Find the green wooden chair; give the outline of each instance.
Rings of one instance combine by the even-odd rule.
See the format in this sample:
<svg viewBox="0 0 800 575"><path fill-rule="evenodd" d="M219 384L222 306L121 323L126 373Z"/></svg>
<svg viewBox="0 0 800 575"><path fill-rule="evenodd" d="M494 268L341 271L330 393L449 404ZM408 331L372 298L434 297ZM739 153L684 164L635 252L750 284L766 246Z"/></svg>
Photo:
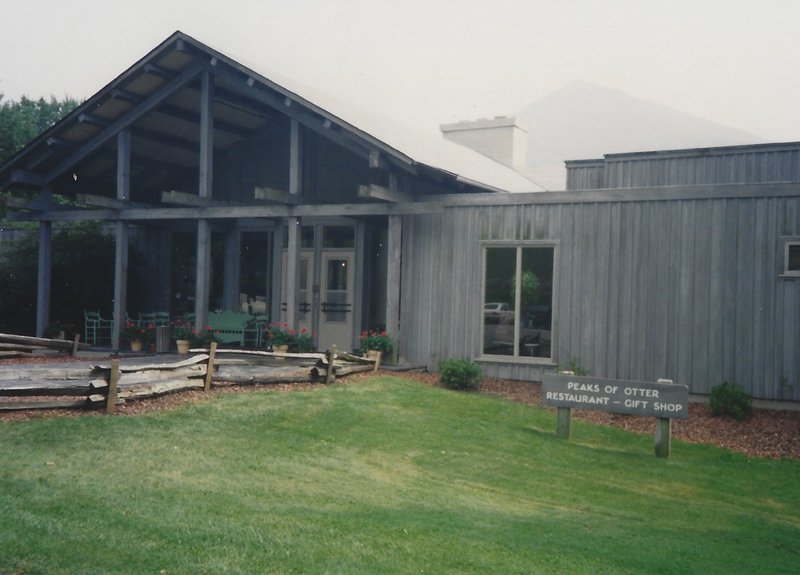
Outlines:
<svg viewBox="0 0 800 575"><path fill-rule="evenodd" d="M110 343L113 326L113 320L105 319L101 317L99 311L86 311L85 309L84 341L89 344L96 346L100 342Z"/></svg>

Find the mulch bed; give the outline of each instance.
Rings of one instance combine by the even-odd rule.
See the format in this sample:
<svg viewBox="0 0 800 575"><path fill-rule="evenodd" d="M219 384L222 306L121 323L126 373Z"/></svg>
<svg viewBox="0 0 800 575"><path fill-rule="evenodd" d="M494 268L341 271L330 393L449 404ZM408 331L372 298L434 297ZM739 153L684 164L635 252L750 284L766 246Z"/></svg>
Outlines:
<svg viewBox="0 0 800 575"><path fill-rule="evenodd" d="M673 420L673 437L686 442L711 444L756 457L800 459L800 411L782 411L755 409L750 417L743 421L737 421L731 418L711 416L706 405L693 403L689 407L689 420ZM129 401L117 408L119 415L137 415L151 411L168 410L185 403L206 400L209 396L201 391L190 390L158 397ZM480 392L531 405L541 405L541 385L533 383L493 379L483 379ZM573 418L650 435L654 434L655 422L653 418L574 409ZM103 416L103 410L62 409L0 412L0 420L13 420L59 416ZM315 389L325 384L295 383L246 386L234 385L215 386L212 394L241 393L263 390L283 392ZM0 360L0 365L14 364L71 361L70 356L48 356L33 358ZM438 375L418 372L404 372L398 376L430 385L438 385ZM373 376L369 373L347 375L343 382L357 383Z"/></svg>

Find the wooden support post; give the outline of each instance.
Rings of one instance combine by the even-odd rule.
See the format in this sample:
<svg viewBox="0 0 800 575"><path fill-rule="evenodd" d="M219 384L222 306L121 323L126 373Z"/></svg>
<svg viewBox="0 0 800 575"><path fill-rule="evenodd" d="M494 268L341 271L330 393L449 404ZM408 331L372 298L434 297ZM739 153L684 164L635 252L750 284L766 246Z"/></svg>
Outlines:
<svg viewBox="0 0 800 575"><path fill-rule="evenodd" d="M289 196L295 199L302 194L302 135L300 122L294 118L290 120L289 165Z"/></svg>
<svg viewBox="0 0 800 575"><path fill-rule="evenodd" d="M240 289L241 232L239 229L228 229L225 234L225 240L223 282L223 309L227 311L241 312L239 299Z"/></svg>
<svg viewBox="0 0 800 575"><path fill-rule="evenodd" d="M106 413L110 415L114 415L117 397L118 383L120 378L119 359L113 359L111 363L111 369L109 385L106 404Z"/></svg>
<svg viewBox="0 0 800 575"><path fill-rule="evenodd" d="M214 366L215 356L217 348L217 342L211 342L209 350L209 355L207 367L204 387L204 391L208 392L211 388L211 384L214 371Z"/></svg>
<svg viewBox="0 0 800 575"><path fill-rule="evenodd" d="M197 224L196 269L195 302L195 329L199 334L206 328L208 321L208 314L211 272L211 233L209 221L205 219L198 219Z"/></svg>
<svg viewBox="0 0 800 575"><path fill-rule="evenodd" d="M398 215L389 215L388 219L387 246L386 311L386 331L394 343L392 358L387 358L388 363L397 363L400 331L400 320L401 277L400 273L402 261L401 255L402 237L402 217Z"/></svg>
<svg viewBox="0 0 800 575"><path fill-rule="evenodd" d="M37 283L36 337L43 337L44 331L49 322L50 301L51 289L51 258L52 222L48 221L41 221L39 229L38 264Z"/></svg>
<svg viewBox="0 0 800 575"><path fill-rule="evenodd" d="M571 439L571 408L565 407L557 407L557 436L562 439L569 440Z"/></svg>
<svg viewBox="0 0 800 575"><path fill-rule="evenodd" d="M664 458L670 457L671 451L671 424L672 420L668 418L658 418L656 423L655 436L655 453L657 457Z"/></svg>
<svg viewBox="0 0 800 575"><path fill-rule="evenodd" d="M117 221L115 228L115 252L113 322L111 337L111 346L114 351L119 351L122 338L123 329L127 316L127 292L129 251L128 228L128 222ZM121 202L129 202L130 196L131 148L132 139L130 129L126 128L118 133L117 140L117 160L116 199Z"/></svg>
<svg viewBox="0 0 800 575"><path fill-rule="evenodd" d="M77 353L79 348L80 340L80 334L75 334L74 340L73 341L73 345L71 350L70 355L75 356Z"/></svg>
<svg viewBox="0 0 800 575"><path fill-rule="evenodd" d="M278 322L281 317L281 303L282 299L281 284L281 279L284 272L282 264L284 222L279 222L274 228L272 234L272 251L271 272L269 288L270 300L270 318L272 322Z"/></svg>
<svg viewBox="0 0 800 575"><path fill-rule="evenodd" d="M336 346L332 345L328 352L328 363L326 375L326 379L325 383L329 384L333 382L335 378L334 373L334 364L336 356Z"/></svg>
<svg viewBox="0 0 800 575"><path fill-rule="evenodd" d="M301 223L299 219L289 218L288 225L288 241L286 279L286 292L284 295L286 303L286 321L291 329L296 329L297 308L299 292L299 272L301 244L300 233Z"/></svg>
<svg viewBox="0 0 800 575"><path fill-rule="evenodd" d="M199 177L198 197L209 200L213 198L213 170L214 134L214 121L213 112L214 90L213 75L207 71L201 74L200 121Z"/></svg>
<svg viewBox="0 0 800 575"><path fill-rule="evenodd" d="M118 221L115 225L115 252L114 285L113 322L111 337L111 346L113 351L118 352L121 346L123 329L127 316L127 292L129 247L128 236L128 226L126 222Z"/></svg>

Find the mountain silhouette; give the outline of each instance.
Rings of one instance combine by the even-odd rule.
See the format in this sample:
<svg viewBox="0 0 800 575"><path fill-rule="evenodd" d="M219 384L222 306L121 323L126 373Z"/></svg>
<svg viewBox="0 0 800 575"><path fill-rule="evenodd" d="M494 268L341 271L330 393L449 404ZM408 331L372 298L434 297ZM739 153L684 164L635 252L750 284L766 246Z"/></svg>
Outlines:
<svg viewBox="0 0 800 575"><path fill-rule="evenodd" d="M515 116L526 123L528 132L527 151L528 175L549 189L564 189L563 162L567 160L601 158L604 154L643 151L762 143L764 139L745 131L729 127L618 91L585 81L573 81L518 111Z"/></svg>

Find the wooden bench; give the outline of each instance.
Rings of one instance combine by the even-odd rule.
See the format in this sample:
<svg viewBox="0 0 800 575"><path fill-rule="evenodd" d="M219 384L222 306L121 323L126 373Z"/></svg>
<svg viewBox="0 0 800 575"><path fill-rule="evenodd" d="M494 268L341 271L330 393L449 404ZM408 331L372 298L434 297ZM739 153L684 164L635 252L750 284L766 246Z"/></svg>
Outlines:
<svg viewBox="0 0 800 575"><path fill-rule="evenodd" d="M208 324L215 333L221 343L236 343L243 347L245 346L246 342L252 342L256 347L259 343L260 327L262 323L266 324L266 320L246 313L227 311L221 312L210 312L208 318Z"/></svg>

